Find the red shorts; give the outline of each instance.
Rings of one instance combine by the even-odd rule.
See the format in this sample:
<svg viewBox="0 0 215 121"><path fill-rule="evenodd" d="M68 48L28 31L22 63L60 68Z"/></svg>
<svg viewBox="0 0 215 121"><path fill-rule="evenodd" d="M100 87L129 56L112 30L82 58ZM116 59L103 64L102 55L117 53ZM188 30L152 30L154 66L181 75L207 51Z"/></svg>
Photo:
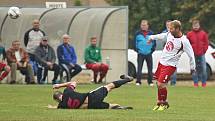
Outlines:
<svg viewBox="0 0 215 121"><path fill-rule="evenodd" d="M156 71L154 75L154 76L157 80L158 82L163 83L168 83L169 80L172 74L175 72L176 68L176 67L171 66L167 66L163 65L160 63L159 63Z"/></svg>
<svg viewBox="0 0 215 121"><path fill-rule="evenodd" d="M1 71L5 68L6 64L5 63L1 63L0 61L0 71Z"/></svg>

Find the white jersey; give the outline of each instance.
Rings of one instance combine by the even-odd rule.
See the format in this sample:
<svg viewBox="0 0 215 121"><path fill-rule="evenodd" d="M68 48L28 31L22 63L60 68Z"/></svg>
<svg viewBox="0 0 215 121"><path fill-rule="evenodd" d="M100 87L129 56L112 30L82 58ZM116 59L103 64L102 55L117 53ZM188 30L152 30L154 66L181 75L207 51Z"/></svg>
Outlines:
<svg viewBox="0 0 215 121"><path fill-rule="evenodd" d="M183 53L183 52L187 52L186 53L190 59L190 68L194 71L196 66L195 63L194 53L192 47L190 44L189 40L183 34L183 36L179 38L175 38L172 34L168 32L169 33L163 33L155 35L151 35L150 38L150 39L155 40L161 40L166 41L165 47L164 47L160 60L161 65L172 66L176 67L180 58Z"/></svg>
<svg viewBox="0 0 215 121"><path fill-rule="evenodd" d="M40 31L36 31L32 30L31 32L30 30L28 37L29 35L29 39L26 50L28 51L26 52L33 54L34 53L36 49L39 45L43 36L44 36L42 32Z"/></svg>

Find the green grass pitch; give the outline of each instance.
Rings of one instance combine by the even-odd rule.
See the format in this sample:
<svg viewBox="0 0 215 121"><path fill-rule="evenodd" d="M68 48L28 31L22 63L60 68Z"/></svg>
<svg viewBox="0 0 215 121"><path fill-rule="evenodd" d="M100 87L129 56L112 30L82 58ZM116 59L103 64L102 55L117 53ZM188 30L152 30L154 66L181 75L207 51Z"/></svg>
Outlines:
<svg viewBox="0 0 215 121"><path fill-rule="evenodd" d="M45 108L48 104L56 104L52 99L52 90L51 85L14 85L0 84L0 121L67 121L215 121L215 89L213 86L204 88L196 88L189 86L184 86L168 87L169 94L168 97L170 105L169 109L161 112L157 111L151 111L156 102L156 98L157 92L156 87L140 86L138 87L133 84L129 84L117 89L110 92L105 101L112 103L116 103L127 106L131 106L135 109L131 110L88 110L80 109L76 110L50 109ZM78 85L77 90L81 92L85 92L94 89L101 85L94 85L87 84L85 85Z"/></svg>

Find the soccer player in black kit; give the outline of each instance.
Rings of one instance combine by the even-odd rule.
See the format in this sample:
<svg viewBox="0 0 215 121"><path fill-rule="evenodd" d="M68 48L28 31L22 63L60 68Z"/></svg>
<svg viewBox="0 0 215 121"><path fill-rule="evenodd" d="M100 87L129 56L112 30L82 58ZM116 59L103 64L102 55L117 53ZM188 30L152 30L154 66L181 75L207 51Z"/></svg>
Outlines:
<svg viewBox="0 0 215 121"><path fill-rule="evenodd" d="M58 89L62 87L66 87L63 93L59 91L55 91L53 95L53 99L60 103L57 105L59 106L53 106L49 105L48 108L68 109L134 109L131 107L121 106L118 104L111 104L103 101L104 99L107 95L112 89L120 87L122 85L132 81L133 79L132 77L121 75L120 77L121 79L100 87L87 93L80 93L75 91L76 86L76 82L68 82L60 84L57 84L53 85L53 89Z"/></svg>

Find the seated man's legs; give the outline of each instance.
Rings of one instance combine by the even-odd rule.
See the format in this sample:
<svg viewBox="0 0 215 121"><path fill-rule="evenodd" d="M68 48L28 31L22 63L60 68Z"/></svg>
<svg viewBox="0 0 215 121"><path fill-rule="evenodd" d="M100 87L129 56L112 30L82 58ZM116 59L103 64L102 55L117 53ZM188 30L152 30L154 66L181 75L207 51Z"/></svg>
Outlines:
<svg viewBox="0 0 215 121"><path fill-rule="evenodd" d="M67 77L67 81L68 83L71 79L72 78L76 75L82 71L81 65L80 67L78 64L74 64L74 67L70 66L72 65L60 64L64 71L66 71Z"/></svg>
<svg viewBox="0 0 215 121"><path fill-rule="evenodd" d="M50 69L49 67L49 70L54 71L54 76L52 80L53 83L58 83L56 81L60 72L61 72L61 70L60 66L54 63L52 68Z"/></svg>
<svg viewBox="0 0 215 121"><path fill-rule="evenodd" d="M11 70L11 78L10 82L11 84L16 83L16 76L17 64L16 63L12 63L10 64Z"/></svg>
<svg viewBox="0 0 215 121"><path fill-rule="evenodd" d="M73 66L70 70L71 79L72 78L76 75L82 71L82 69L80 65L76 64L74 64L74 68Z"/></svg>
<svg viewBox="0 0 215 121"><path fill-rule="evenodd" d="M95 83L97 83L97 78L100 68L100 64L95 64L97 63L93 64L95 63L89 63L91 64L86 64L87 69L91 69L93 72L93 78Z"/></svg>
<svg viewBox="0 0 215 121"><path fill-rule="evenodd" d="M4 79L9 73L10 71L10 67L8 66L4 63L0 63L0 69L1 73L0 77L0 81Z"/></svg>
<svg viewBox="0 0 215 121"><path fill-rule="evenodd" d="M103 79L106 75L108 71L109 67L107 64L101 64L100 67L100 78L98 82L101 83Z"/></svg>
<svg viewBox="0 0 215 121"><path fill-rule="evenodd" d="M43 74L42 76L42 71L45 70L41 67L38 67L37 74L37 80L38 84L41 84L43 82L41 81Z"/></svg>
<svg viewBox="0 0 215 121"><path fill-rule="evenodd" d="M29 75L28 75L30 78L30 83L35 83L34 73L32 67L32 65L31 64L27 64L27 70Z"/></svg>
<svg viewBox="0 0 215 121"><path fill-rule="evenodd" d="M38 69L37 63L35 59L35 55L30 53L28 53L30 61L29 62L32 66L33 72L35 77L37 75Z"/></svg>
<svg viewBox="0 0 215 121"><path fill-rule="evenodd" d="M61 74L61 76L63 76L63 71L67 72L66 73L66 77L67 77L66 81L69 82L71 78L70 71L69 65L68 67L66 64L58 64L60 65L62 69ZM62 78L63 77L61 77L61 78Z"/></svg>
<svg viewBox="0 0 215 121"><path fill-rule="evenodd" d="M25 79L26 83L29 84L34 84L35 82L35 80L33 72L32 65L31 64L27 64L26 67L19 67L19 69L23 75L24 74L26 76Z"/></svg>
<svg viewBox="0 0 215 121"><path fill-rule="evenodd" d="M38 83L40 84L44 84L46 78L48 73L48 68L46 67L42 67L42 66L38 68L37 77Z"/></svg>

